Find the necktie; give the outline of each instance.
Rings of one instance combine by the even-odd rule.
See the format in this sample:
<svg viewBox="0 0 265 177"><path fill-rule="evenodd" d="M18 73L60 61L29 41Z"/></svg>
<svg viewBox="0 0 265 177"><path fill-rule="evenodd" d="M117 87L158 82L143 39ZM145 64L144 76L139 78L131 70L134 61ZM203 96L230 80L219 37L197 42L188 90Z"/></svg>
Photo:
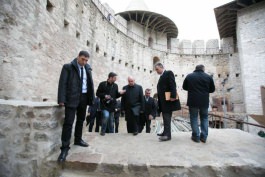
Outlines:
<svg viewBox="0 0 265 177"><path fill-rule="evenodd" d="M83 86L83 67L81 67L81 86Z"/></svg>

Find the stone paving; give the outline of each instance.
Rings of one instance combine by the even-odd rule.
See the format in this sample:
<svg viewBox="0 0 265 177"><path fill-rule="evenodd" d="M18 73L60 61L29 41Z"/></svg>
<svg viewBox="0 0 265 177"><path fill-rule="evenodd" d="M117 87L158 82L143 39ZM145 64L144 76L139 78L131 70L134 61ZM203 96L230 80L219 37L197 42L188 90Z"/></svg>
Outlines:
<svg viewBox="0 0 265 177"><path fill-rule="evenodd" d="M66 177L71 176L83 176L80 174L83 170L85 176L145 176L199 176L263 176L265 173L265 139L255 136L243 131L234 129L210 129L207 143L196 143L190 140L191 132L183 132L173 133L171 141L163 142L159 142L157 136L153 133L149 134L143 133L134 136L128 133L108 134L101 136L97 133L84 133L84 140L91 145L87 148L72 145L68 156L67 161L64 165L64 171L62 176ZM47 160L55 161L59 153ZM124 126L124 121L121 125Z"/></svg>

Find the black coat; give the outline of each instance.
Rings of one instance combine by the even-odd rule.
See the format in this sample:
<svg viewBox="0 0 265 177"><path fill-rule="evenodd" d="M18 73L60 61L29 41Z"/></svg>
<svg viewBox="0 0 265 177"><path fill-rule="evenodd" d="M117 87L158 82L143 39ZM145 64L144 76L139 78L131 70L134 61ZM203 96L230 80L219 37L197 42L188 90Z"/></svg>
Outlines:
<svg viewBox="0 0 265 177"><path fill-rule="evenodd" d="M115 83L113 83L111 84L106 81L104 81L99 84L96 94L100 99L100 105L102 110L104 109L110 111L110 112L114 112L116 103L116 99L120 97L121 96L119 92L118 91L118 85ZM108 103L106 99L105 99L105 95L110 95L111 97L111 99Z"/></svg>
<svg viewBox="0 0 265 177"><path fill-rule="evenodd" d="M196 70L192 73L187 75L183 83L183 89L187 91L188 91L188 93L187 106L201 108L208 108L209 106L209 93L213 93L215 91L215 87L214 82L212 77L207 74L202 70Z"/></svg>
<svg viewBox="0 0 265 177"><path fill-rule="evenodd" d="M172 71L166 71L166 69L162 75L161 75L157 85L158 101L158 108L159 112L165 113L169 113L173 111L180 110L181 108L179 102L179 100L173 101L166 101L165 96L165 92L171 92L171 98L176 98L177 91L176 88L176 84L174 75Z"/></svg>
<svg viewBox="0 0 265 177"><path fill-rule="evenodd" d="M145 107L144 105L144 114L147 116L152 115L154 119L156 116L156 105L154 99L151 97L148 98L148 100L147 102L144 96Z"/></svg>
<svg viewBox="0 0 265 177"><path fill-rule="evenodd" d="M124 88L122 89L127 91L122 95L121 104L121 109L123 112L123 110L128 113L130 112L130 109L137 116L141 113L139 112L144 112L144 99L142 86L135 84L133 85L135 86L131 86L127 85L123 87Z"/></svg>
<svg viewBox="0 0 265 177"><path fill-rule="evenodd" d="M71 63L67 64L64 64L61 73L59 81L58 92L58 105L59 103L63 103L68 107L77 107L79 103L81 94L82 94L82 85L78 67L77 63L77 59L74 59ZM87 76L87 90L88 88L87 97L88 95L87 100L88 105L92 105L95 96L94 95L94 88L91 71L93 71L92 70L89 64L87 64L84 66Z"/></svg>

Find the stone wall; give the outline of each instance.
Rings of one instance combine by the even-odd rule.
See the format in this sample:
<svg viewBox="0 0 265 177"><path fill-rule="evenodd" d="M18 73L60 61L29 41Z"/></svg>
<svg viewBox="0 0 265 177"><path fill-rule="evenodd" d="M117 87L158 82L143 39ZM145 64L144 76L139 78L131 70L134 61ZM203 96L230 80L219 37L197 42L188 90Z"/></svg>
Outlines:
<svg viewBox="0 0 265 177"><path fill-rule="evenodd" d="M148 47L141 42L141 38L136 40L132 37L127 37L127 31L116 28L118 24L116 20L108 21L106 17L108 13L101 4L94 4L91 0L62 1L64 0L28 1L11 1L4 0L1 7L1 27L0 34L1 38L0 65L1 72L0 79L0 98L40 101L56 101L59 75L63 64L69 62L76 57L80 50L88 50L91 55L89 62L92 66L93 70L93 76L96 89L100 81L107 80L107 74L111 71L117 72L119 76L117 82L120 88L127 84L127 78L130 74L136 78L136 83L140 84L145 88L152 88L155 94L158 75L153 71L154 57L158 57L161 62L165 63L167 69L171 69L176 75L178 90L181 90L183 80L188 73L192 72L197 64L204 64L208 73L213 75L217 86L217 90L215 96L221 95L220 88L220 81L227 77L228 73L238 72L238 66L235 71L228 54L214 54L207 52L208 49L217 48L219 49L218 40L211 40L207 42L206 49L203 41L193 43L196 49L201 48L207 50L194 54L191 41L187 40L179 41L176 39L172 39L171 48L180 53L171 53L167 51L156 50ZM186 93L181 93L182 103L186 102ZM237 80L239 91L241 87L239 80ZM122 25L126 24L118 16L118 19L122 21ZM233 60L238 60L234 54ZM244 102L242 97L238 102Z"/></svg>
<svg viewBox="0 0 265 177"><path fill-rule="evenodd" d="M55 152L57 152L61 143L60 139L62 127L62 122L64 115L64 109L56 106L56 103L21 101L9 101L0 99L0 177L15 176L28 177L40 176L39 167L44 162L45 158ZM51 170L56 167L51 167Z"/></svg>
<svg viewBox="0 0 265 177"><path fill-rule="evenodd" d="M237 33L239 56L241 65L244 96L246 107L246 112L250 114L257 114L261 115L264 114L262 110L261 94L260 87L265 85L265 46L265 9L265 2L262 2L243 9L238 12Z"/></svg>

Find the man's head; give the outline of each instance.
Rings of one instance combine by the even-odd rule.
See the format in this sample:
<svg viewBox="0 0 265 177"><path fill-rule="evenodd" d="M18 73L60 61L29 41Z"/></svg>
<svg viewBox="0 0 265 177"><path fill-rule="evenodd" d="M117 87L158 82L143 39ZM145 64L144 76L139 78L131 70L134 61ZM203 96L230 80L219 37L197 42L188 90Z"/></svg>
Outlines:
<svg viewBox="0 0 265 177"><path fill-rule="evenodd" d="M88 60L90 56L88 52L86 51L80 51L78 57L77 56L77 61L80 66L85 66L83 65L87 64Z"/></svg>
<svg viewBox="0 0 265 177"><path fill-rule="evenodd" d="M133 86L135 83L135 79L131 76L129 76L128 79L128 84L129 86Z"/></svg>
<svg viewBox="0 0 265 177"><path fill-rule="evenodd" d="M115 82L117 78L117 74L113 72L110 72L108 75L108 82L113 83Z"/></svg>
<svg viewBox="0 0 265 177"><path fill-rule="evenodd" d="M151 91L151 89L147 88L145 91L145 95L146 97L150 97Z"/></svg>
<svg viewBox="0 0 265 177"><path fill-rule="evenodd" d="M195 69L196 70L200 70L205 71L205 69L204 65L200 64L201 65L197 65Z"/></svg>
<svg viewBox="0 0 265 177"><path fill-rule="evenodd" d="M155 64L155 69L158 74L162 74L164 70L164 67L162 63L159 63Z"/></svg>

